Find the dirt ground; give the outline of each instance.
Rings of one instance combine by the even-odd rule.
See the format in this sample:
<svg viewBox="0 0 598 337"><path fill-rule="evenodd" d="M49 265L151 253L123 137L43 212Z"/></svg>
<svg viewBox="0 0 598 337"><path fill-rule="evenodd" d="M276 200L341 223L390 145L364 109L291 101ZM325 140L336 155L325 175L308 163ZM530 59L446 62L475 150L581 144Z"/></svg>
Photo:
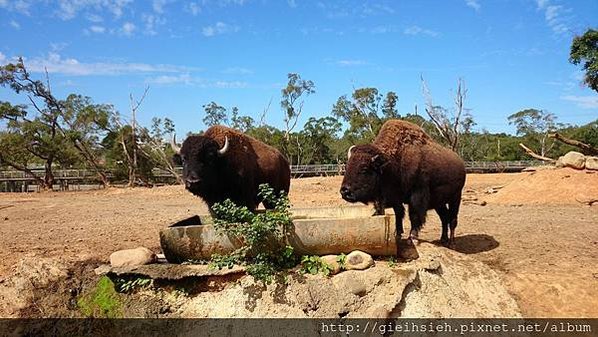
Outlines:
<svg viewBox="0 0 598 337"><path fill-rule="evenodd" d="M561 169L511 174L470 174L467 179L464 200L470 200L462 205L457 233L457 251L482 261L498 272L506 286L517 301L525 317L598 317L598 205L589 206L593 197L598 199L598 173ZM53 257L72 263L84 261L108 261L109 254L117 250L145 246L159 253L158 230L178 220L207 211L205 204L184 190L182 186L169 186L151 189L112 189L96 191L17 194L0 193L0 283L13 273L18 261L25 256ZM293 179L290 196L292 204L297 207L331 206L345 204L338 192L342 176ZM435 241L440 237L440 226L437 216L429 211L428 221L421 235L422 240Z"/></svg>

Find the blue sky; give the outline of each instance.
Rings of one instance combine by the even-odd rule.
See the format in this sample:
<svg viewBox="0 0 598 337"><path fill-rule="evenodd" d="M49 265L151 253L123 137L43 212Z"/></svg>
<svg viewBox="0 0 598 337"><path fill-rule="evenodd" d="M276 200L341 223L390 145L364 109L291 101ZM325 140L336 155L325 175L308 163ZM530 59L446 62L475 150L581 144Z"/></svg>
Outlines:
<svg viewBox="0 0 598 337"><path fill-rule="evenodd" d="M579 124L598 119L598 94L581 85L582 72L567 61L572 38L590 28L598 28L598 0L567 1L559 0L336 1L208 0L190 2L171 0L136 1L128 0L0 0L0 65L22 56L33 75L41 77L45 68L49 73L54 93L61 98L72 92L90 96L97 103L112 103L124 116L129 114L129 93L139 98L147 85L150 91L138 114L140 121L147 126L153 116L174 119L179 134L204 129L202 105L214 101L228 108L238 106L241 113L258 119L271 100L266 123L282 128L280 92L290 71L315 82L317 92L306 99L300 126L311 116L327 116L337 98L359 87L376 87L383 93L393 90L399 95L399 113L413 112L415 104L423 114L424 101L420 79L422 74L437 105L452 107L457 78L463 78L467 90L466 105L478 124L477 129L513 132L506 116L525 108L545 109L557 115L560 122ZM27 101L0 87L0 99L18 103Z"/></svg>

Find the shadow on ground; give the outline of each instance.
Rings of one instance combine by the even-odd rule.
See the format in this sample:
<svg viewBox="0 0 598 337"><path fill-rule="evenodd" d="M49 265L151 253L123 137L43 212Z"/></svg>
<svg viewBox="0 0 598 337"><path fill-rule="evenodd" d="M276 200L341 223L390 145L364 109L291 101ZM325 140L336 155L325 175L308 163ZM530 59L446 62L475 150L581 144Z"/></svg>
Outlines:
<svg viewBox="0 0 598 337"><path fill-rule="evenodd" d="M454 250L461 253L466 254L475 254L489 251L496 248L501 244L493 237L486 234L468 234L470 235L457 236L455 239L455 246ZM442 245L438 239L432 242L437 245Z"/></svg>

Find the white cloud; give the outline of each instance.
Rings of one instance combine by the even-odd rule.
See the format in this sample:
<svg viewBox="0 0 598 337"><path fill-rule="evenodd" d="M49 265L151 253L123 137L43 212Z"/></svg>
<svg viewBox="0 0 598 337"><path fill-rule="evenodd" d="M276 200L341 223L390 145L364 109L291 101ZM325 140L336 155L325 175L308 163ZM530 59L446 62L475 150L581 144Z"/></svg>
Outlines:
<svg viewBox="0 0 598 337"><path fill-rule="evenodd" d="M93 32L94 33L98 33L100 34L105 32L106 30L106 28L102 26L94 25L93 25L89 27L89 31Z"/></svg>
<svg viewBox="0 0 598 337"><path fill-rule="evenodd" d="M340 60L336 62L337 65L342 66L357 66L366 65L367 63L366 61L360 60Z"/></svg>
<svg viewBox="0 0 598 337"><path fill-rule="evenodd" d="M180 84L180 83L189 85L193 83L193 79L191 78L190 74L186 73L185 74L175 75L162 75L152 78L146 80L146 83L155 84L165 85L174 84Z"/></svg>
<svg viewBox="0 0 598 337"><path fill-rule="evenodd" d="M414 26L409 27L404 30L403 33L407 35L421 35L419 34L427 35L432 37L436 37L440 34L439 33L435 31L422 28L418 26L414 25Z"/></svg>
<svg viewBox="0 0 598 337"><path fill-rule="evenodd" d="M143 14L142 16L142 20L144 23L144 32L147 34L152 35L156 35L157 33L156 29L158 25L163 25L166 23L166 19L162 17L156 15L148 14Z"/></svg>
<svg viewBox="0 0 598 337"><path fill-rule="evenodd" d="M236 89L245 88L249 85L245 82L239 81L216 81L212 83L211 83L214 87L218 88L229 89ZM209 82L208 85L210 85L210 84Z"/></svg>
<svg viewBox="0 0 598 337"><path fill-rule="evenodd" d="M22 14L29 15L29 9L31 6L30 0L24 1L26 0L7 1L9 0L0 0L0 8L3 8L9 11L13 11L18 12Z"/></svg>
<svg viewBox="0 0 598 337"><path fill-rule="evenodd" d="M187 73L176 75L162 75L151 78L146 79L146 83L152 84L163 85L175 85L179 84L195 86L202 88L236 89L239 89L248 87L248 83L241 81L206 80L201 78L193 77Z"/></svg>
<svg viewBox="0 0 598 337"><path fill-rule="evenodd" d="M45 72L45 68L50 73L77 76L99 76L129 74L174 73L185 73L199 69L195 68L185 67L180 66L161 64L129 63L111 63L107 62L85 63L73 58L64 58L59 54L55 52L50 52L47 56L34 58L30 59L24 58L25 65L29 71L34 73Z"/></svg>
<svg viewBox="0 0 598 337"><path fill-rule="evenodd" d="M133 23L129 22L125 22L122 26L121 30L120 31L123 35L127 36L131 36L135 30L136 28L136 27Z"/></svg>
<svg viewBox="0 0 598 337"><path fill-rule="evenodd" d="M11 20L9 24L10 24L10 26L17 30L19 30L21 27L19 23L13 20Z"/></svg>
<svg viewBox="0 0 598 337"><path fill-rule="evenodd" d="M5 60L6 62L6 57L1 51L0 54L0 64L4 64Z"/></svg>
<svg viewBox="0 0 598 337"><path fill-rule="evenodd" d="M474 9L476 12L480 10L481 9L481 5L479 4L478 0L464 0L466 1L466 5Z"/></svg>
<svg viewBox="0 0 598 337"><path fill-rule="evenodd" d="M217 35L237 32L240 28L236 26L232 26L222 22L217 22L216 24L208 26L202 28L202 34L207 37L211 37Z"/></svg>
<svg viewBox="0 0 598 337"><path fill-rule="evenodd" d="M598 108L598 96L594 95L595 96L583 96L568 95L559 97L563 100L569 101L574 103L579 107L585 109L594 109Z"/></svg>
<svg viewBox="0 0 598 337"><path fill-rule="evenodd" d="M381 34L392 33L397 32L397 27L389 25L380 25L370 29L370 33L375 34Z"/></svg>
<svg viewBox="0 0 598 337"><path fill-rule="evenodd" d="M152 7L155 13L162 14L164 13L164 7L168 4L172 2L172 0L153 0Z"/></svg>
<svg viewBox="0 0 598 337"><path fill-rule="evenodd" d="M103 22L103 18L99 15L95 14L91 14L87 16L87 20L94 23L98 23Z"/></svg>
<svg viewBox="0 0 598 337"><path fill-rule="evenodd" d="M122 16L124 8L130 4L133 0L58 0L58 8L56 11L56 15L63 20L69 20L75 18L80 12L93 10L96 11L107 11L114 15L117 18ZM90 14L90 16L97 16L97 14Z"/></svg>
<svg viewBox="0 0 598 337"><path fill-rule="evenodd" d="M249 75L255 73L251 70L246 68L238 67L230 67L226 69L221 72L225 74L242 75Z"/></svg>
<svg viewBox="0 0 598 337"><path fill-rule="evenodd" d="M537 8L540 12L541 10L544 14L545 20L553 32L557 34L564 34L571 31L569 24L571 18L567 17L565 13L571 11L561 5L555 5L551 4L550 0L536 0Z"/></svg>
<svg viewBox="0 0 598 337"><path fill-rule="evenodd" d="M201 7L195 2L191 2L186 6L186 10L194 16L197 16L200 12L201 14Z"/></svg>

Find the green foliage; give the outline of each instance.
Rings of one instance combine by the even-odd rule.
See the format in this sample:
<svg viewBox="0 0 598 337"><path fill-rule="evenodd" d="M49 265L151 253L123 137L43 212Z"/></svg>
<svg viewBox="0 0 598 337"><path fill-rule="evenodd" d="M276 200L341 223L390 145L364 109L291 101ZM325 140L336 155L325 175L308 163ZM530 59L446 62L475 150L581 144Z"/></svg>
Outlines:
<svg viewBox="0 0 598 337"><path fill-rule="evenodd" d="M213 101L209 103L202 106L204 108L205 116L203 119L204 124L209 127L210 126L226 124L228 120L226 112L226 108L217 104L217 103Z"/></svg>
<svg viewBox="0 0 598 337"><path fill-rule="evenodd" d="M128 279L119 278L114 281L116 291L123 293L130 293L138 289L150 287L153 283L153 280L149 278L140 277L136 278Z"/></svg>
<svg viewBox="0 0 598 337"><path fill-rule="evenodd" d="M77 305L82 314L88 317L107 318L119 318L123 317L123 306L119 296L115 289L114 283L107 276L102 276L93 290L86 294L81 295L77 300Z"/></svg>
<svg viewBox="0 0 598 337"><path fill-rule="evenodd" d="M275 275L281 270L295 265L296 261L292 247L286 244L288 230L292 224L288 197L282 192L278 194L266 184L261 184L257 195L267 203L274 205L274 209L267 210L263 213L254 214L245 207L239 207L229 200L215 204L211 207L215 217L214 227L221 233L237 238L242 242L242 246L228 255L213 254L210 265L214 268L231 268L236 264L245 265L248 273L256 279L265 283L270 283Z"/></svg>
<svg viewBox="0 0 598 337"><path fill-rule="evenodd" d="M583 64L583 70L585 71L584 82L587 85L593 90L598 92L598 30L592 29L588 29L583 35L575 37L572 42L570 53L569 62L570 62L576 65Z"/></svg>
<svg viewBox="0 0 598 337"><path fill-rule="evenodd" d="M395 268L393 267L397 266L397 261L395 257L394 256L390 256L392 257L389 257L387 261L390 268Z"/></svg>
<svg viewBox="0 0 598 337"><path fill-rule="evenodd" d="M346 254L342 253L338 255L336 259L341 269L344 270L346 267L346 262L347 258Z"/></svg>
<svg viewBox="0 0 598 337"><path fill-rule="evenodd" d="M321 273L326 276L328 276L332 270L332 267L323 261L319 256L315 255L306 255L302 256L301 263L301 272L310 274L315 275Z"/></svg>

